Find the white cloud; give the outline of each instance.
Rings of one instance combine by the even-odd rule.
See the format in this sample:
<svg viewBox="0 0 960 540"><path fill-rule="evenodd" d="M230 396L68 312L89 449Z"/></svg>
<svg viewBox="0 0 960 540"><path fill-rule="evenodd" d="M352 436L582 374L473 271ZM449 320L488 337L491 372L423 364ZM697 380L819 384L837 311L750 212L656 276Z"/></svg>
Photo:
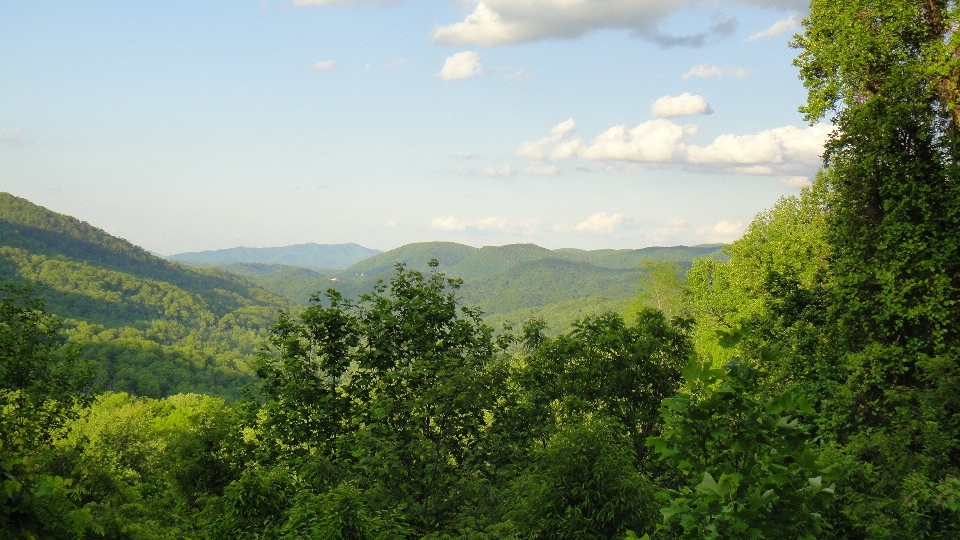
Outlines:
<svg viewBox="0 0 960 540"><path fill-rule="evenodd" d="M455 216L451 215L445 218L439 217L434 218L431 222L431 227L436 229L448 231L461 231L466 229L468 225L467 223L458 219Z"/></svg>
<svg viewBox="0 0 960 540"><path fill-rule="evenodd" d="M808 187L812 185L810 178L805 176L794 176L790 177L787 177L780 180L779 184L788 187L796 189L800 189L806 187Z"/></svg>
<svg viewBox="0 0 960 540"><path fill-rule="evenodd" d="M751 72L750 69L739 67L723 69L718 66L713 66L705 64L700 64L693 67L681 77L686 80L692 78L721 78L725 76L732 76L738 79L743 79L749 76Z"/></svg>
<svg viewBox="0 0 960 540"><path fill-rule="evenodd" d="M461 151L457 154L459 158L464 159L473 159L477 157L478 157L477 154L467 151Z"/></svg>
<svg viewBox="0 0 960 540"><path fill-rule="evenodd" d="M539 140L522 143L516 152L518 156L539 160L548 157L555 160L567 159L576 154L581 144L581 138L570 139L575 127L574 119L570 118L551 129L551 135Z"/></svg>
<svg viewBox="0 0 960 540"><path fill-rule="evenodd" d="M370 71L372 66L372 64L368 62L369 63L366 63L363 69L363 71Z"/></svg>
<svg viewBox="0 0 960 540"><path fill-rule="evenodd" d="M551 135L542 139L522 143L515 154L537 161L548 158L556 161L573 158L601 162L606 169L620 170L625 166L638 166L642 164L678 165L703 169L755 175L795 175L810 174L822 165L821 156L824 144L834 128L824 123L806 127L784 126L752 134L722 134L703 147L689 142L698 129L694 124L680 125L668 119L659 118L645 122L631 129L622 125L613 127L600 134L588 144L583 144L580 138L570 139L575 123L571 118L551 129ZM531 172L542 163L532 163L526 171ZM488 168L487 175L495 175L495 169Z"/></svg>
<svg viewBox="0 0 960 540"><path fill-rule="evenodd" d="M735 221L723 220L711 226L698 229L697 233L701 240L707 243L727 243L737 239L744 233L744 227L742 221Z"/></svg>
<svg viewBox="0 0 960 540"><path fill-rule="evenodd" d="M829 124L819 124L810 127L800 128L793 126L786 126L768 130L756 134L740 135L721 135L706 147L689 147L688 158L690 163L720 163L749 165L758 164L777 164L789 162L812 164L819 164L824 144L833 129Z"/></svg>
<svg viewBox="0 0 960 540"><path fill-rule="evenodd" d="M700 0L673 0L668 2L659 0L470 0L476 7L461 21L434 29L433 39L436 43L446 45L462 45L466 44L495 45L512 44L550 39L571 39L599 29L618 29L629 30L631 34L664 46L704 46L710 38L731 34L736 29L737 19L721 21L694 33L685 35L671 35L663 32L658 26L672 13L684 9L708 4ZM805 0L720 0L709 4L748 4L777 9L808 9L809 2Z"/></svg>
<svg viewBox="0 0 960 540"><path fill-rule="evenodd" d="M721 78L724 73L720 67L716 66L709 66L706 64L700 64L691 68L687 73L682 76L683 79L688 79L692 77L701 78Z"/></svg>
<svg viewBox="0 0 960 540"><path fill-rule="evenodd" d="M592 232L596 234L612 234L617 228L623 220L623 215L618 213L612 215L601 212L593 215L578 224L574 228L575 230Z"/></svg>
<svg viewBox="0 0 960 540"><path fill-rule="evenodd" d="M451 81L471 78L482 74L483 70L481 62L481 55L473 51L463 51L455 54L447 58L442 68L436 75L446 81Z"/></svg>
<svg viewBox="0 0 960 540"><path fill-rule="evenodd" d="M685 92L677 96L665 96L658 99L651 106L652 112L655 117L660 118L706 114L710 114L713 112L708 102L701 96Z"/></svg>
<svg viewBox="0 0 960 540"><path fill-rule="evenodd" d="M333 69L335 66L335 60L326 60L315 63L312 67L312 69L320 71L327 71Z"/></svg>
<svg viewBox="0 0 960 540"><path fill-rule="evenodd" d="M507 228L508 222L506 218L495 216L484 218L475 222L473 226L477 229L482 230L503 230Z"/></svg>
<svg viewBox="0 0 960 540"><path fill-rule="evenodd" d="M801 17L799 13L793 13L787 18L776 21L772 26L762 31L749 36L746 41L750 42L768 38L785 33L796 33L801 27Z"/></svg>
<svg viewBox="0 0 960 540"><path fill-rule="evenodd" d="M484 170L484 175L492 177L505 177L513 175L512 164L508 163L503 165L493 166L487 166Z"/></svg>
<svg viewBox="0 0 960 540"><path fill-rule="evenodd" d="M683 161L686 149L685 140L696 132L696 125L680 126L666 119L657 119L645 122L628 131L624 125L613 127L596 137L590 146L581 149L579 156L585 159L612 161L666 162Z"/></svg>
<svg viewBox="0 0 960 540"><path fill-rule="evenodd" d="M524 169L524 173L541 176L554 176L558 174L558 167L554 165L547 165L534 163Z"/></svg>
<svg viewBox="0 0 960 540"><path fill-rule="evenodd" d="M385 225L388 227L396 227L398 226L398 222L395 220L389 220L385 222Z"/></svg>
<svg viewBox="0 0 960 540"><path fill-rule="evenodd" d="M19 127L14 129L8 133L4 134L5 133L0 133L0 143L10 142L15 140L19 135L21 133L21 129Z"/></svg>

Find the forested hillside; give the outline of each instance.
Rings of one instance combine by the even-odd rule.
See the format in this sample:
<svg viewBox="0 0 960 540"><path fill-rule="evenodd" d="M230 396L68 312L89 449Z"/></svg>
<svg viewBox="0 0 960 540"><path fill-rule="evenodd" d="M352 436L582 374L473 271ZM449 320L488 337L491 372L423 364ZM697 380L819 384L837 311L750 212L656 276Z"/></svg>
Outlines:
<svg viewBox="0 0 960 540"><path fill-rule="evenodd" d="M6 193L0 193L0 277L35 285L51 311L65 319L70 340L83 348L84 356L97 362L98 383L105 389L124 390L142 395L159 397L180 392L202 391L220 395L235 395L252 373L246 363L259 341L276 318L276 311L289 303L251 283L218 269L192 269L157 257L140 248L77 219L58 214Z"/></svg>
<svg viewBox="0 0 960 540"><path fill-rule="evenodd" d="M539 317L546 321L548 330L554 334L569 329L578 318L607 311L622 312L630 307L640 284L649 271L642 266L648 262L674 262L684 272L697 257L725 259L719 245L662 247L627 250L587 250L567 249L550 250L531 244L517 244L477 248L449 242L426 242L406 245L369 258L344 270L321 272L284 265L226 264L219 267L247 278L275 293L307 306L313 294L332 288L348 298L355 298L371 289L378 280L389 280L398 261L408 268L424 271L431 259L437 260L442 271L465 280L461 293L466 303L478 306L484 313L486 322L498 328L506 324L518 325L532 317Z"/></svg>

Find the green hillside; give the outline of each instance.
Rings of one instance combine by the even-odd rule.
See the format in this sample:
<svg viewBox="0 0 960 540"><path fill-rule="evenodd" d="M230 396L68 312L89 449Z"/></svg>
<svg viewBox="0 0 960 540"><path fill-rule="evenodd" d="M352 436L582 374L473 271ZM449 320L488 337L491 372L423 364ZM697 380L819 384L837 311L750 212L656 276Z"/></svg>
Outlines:
<svg viewBox="0 0 960 540"><path fill-rule="evenodd" d="M475 252L478 248L451 242L423 242L409 244L373 256L343 270L340 277L367 277L375 275L392 273L396 262L403 262L409 268L423 271L427 270L427 262L431 259L436 259L440 264L442 268L448 269L455 266Z"/></svg>
<svg viewBox="0 0 960 540"><path fill-rule="evenodd" d="M125 390L148 396L162 396L180 392L197 391L233 396L250 376L247 361L262 334L274 323L277 309L290 306L290 302L242 278L219 269L195 269L161 259L136 246L77 219L48 210L6 193L0 193L0 278L37 285L50 310L67 320L70 339L82 347L85 356L98 363L98 383L106 389Z"/></svg>
<svg viewBox="0 0 960 540"><path fill-rule="evenodd" d="M533 244L515 244L477 248L449 242L425 242L406 245L374 256L344 270L322 272L282 265L232 264L219 267L250 279L270 291L301 304L307 304L314 293L332 288L349 299L370 291L378 280L388 281L395 271L395 263L402 262L412 269L425 271L430 258L438 259L440 271L465 280L461 293L466 303L479 306L484 312L489 323L498 327L506 323L519 324L532 317L540 317L547 321L551 332L563 331L583 316L609 311L623 312L631 298L636 295L638 284L645 272L639 268L646 261L668 261L678 263L683 270L689 268L693 260L700 257L725 259L718 245L662 247L616 250L547 249Z"/></svg>
<svg viewBox="0 0 960 540"><path fill-rule="evenodd" d="M169 256L168 259L195 265L218 266L233 263L278 264L316 269L343 269L381 252L355 244L324 244L308 243L281 247L257 248L240 247L227 249L184 253Z"/></svg>

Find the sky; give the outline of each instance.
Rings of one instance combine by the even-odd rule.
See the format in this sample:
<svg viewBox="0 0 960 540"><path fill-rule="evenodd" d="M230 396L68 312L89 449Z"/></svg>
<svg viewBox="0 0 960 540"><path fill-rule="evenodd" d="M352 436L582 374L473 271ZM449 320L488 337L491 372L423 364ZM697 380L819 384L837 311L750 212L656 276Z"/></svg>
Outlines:
<svg viewBox="0 0 960 540"><path fill-rule="evenodd" d="M740 236L755 215L805 186L817 171L829 125L808 125L797 110L807 95L791 62L798 52L788 46L808 9L806 1L790 0L298 0L292 2L230 0L145 2L6 0L0 3L0 190L85 221L159 254L242 247L264 247L306 243L356 243L384 251L414 241L448 240L476 246L529 242L547 247L620 248L728 242Z"/></svg>

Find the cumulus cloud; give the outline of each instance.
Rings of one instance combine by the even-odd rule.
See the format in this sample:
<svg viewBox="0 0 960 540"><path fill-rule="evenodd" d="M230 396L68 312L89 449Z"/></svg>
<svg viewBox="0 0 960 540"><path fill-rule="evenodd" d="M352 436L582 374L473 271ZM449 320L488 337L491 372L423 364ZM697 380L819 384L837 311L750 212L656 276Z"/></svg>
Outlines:
<svg viewBox="0 0 960 540"><path fill-rule="evenodd" d="M462 45L467 44L492 45L512 44L550 39L573 39L592 31L609 28L628 30L634 36L649 40L662 46L704 46L711 37L728 35L736 30L737 19L727 19L690 35L672 35L662 31L659 26L671 14L682 9L706 4L696 0L677 0L669 2L654 0L472 0L476 7L462 21L438 27L434 30L433 38L436 43L446 45ZM720 0L726 4L749 4L778 9L792 8L805 9L809 2L802 0Z"/></svg>
<svg viewBox="0 0 960 540"><path fill-rule="evenodd" d="M325 60L315 63L311 68L318 71L327 71L333 69L335 66L335 60Z"/></svg>
<svg viewBox="0 0 960 540"><path fill-rule="evenodd" d="M521 144L516 155L539 161L545 158L556 160L572 158L603 162L605 167L622 167L624 163L674 165L757 175L789 175L808 174L820 166L823 146L834 128L827 123L804 127L784 126L752 134L722 134L705 146L692 145L690 139L698 131L695 124L680 125L668 119L660 118L644 122L630 130L624 125L612 127L596 137L588 144L583 144L579 138L571 139L569 135L575 124L571 118L553 128L549 137Z"/></svg>
<svg viewBox="0 0 960 540"><path fill-rule="evenodd" d="M395 220L389 220L385 222L385 226L390 227L396 227L398 226L398 222Z"/></svg>
<svg viewBox="0 0 960 540"><path fill-rule="evenodd" d="M542 176L553 176L557 175L559 171L557 166L553 165L547 165L536 163L534 163L525 168L524 172L528 174Z"/></svg>
<svg viewBox="0 0 960 540"><path fill-rule="evenodd" d="M706 114L710 114L713 112L708 102L701 96L685 92L677 96L665 96L658 99L651 105L652 112L655 117L660 118Z"/></svg>
<svg viewBox="0 0 960 540"><path fill-rule="evenodd" d="M614 232L623 220L623 215L618 213L612 215L601 212L592 215L585 220L577 224L574 229L580 231L586 231L598 234L604 234L608 235Z"/></svg>
<svg viewBox="0 0 960 540"><path fill-rule="evenodd" d="M574 119L570 118L551 129L550 136L539 140L522 143L516 152L518 156L539 160L546 158L557 160L570 158L577 152L581 144L581 139L571 137L575 127Z"/></svg>
<svg viewBox="0 0 960 540"><path fill-rule="evenodd" d="M799 13L793 13L787 18L776 21L773 25L766 29L750 36L745 40L749 42L760 40L787 33L796 33L801 27L801 17Z"/></svg>
<svg viewBox="0 0 960 540"><path fill-rule="evenodd" d="M483 70L481 62L481 55L473 51L465 51L454 54L446 59L442 68L436 75L446 81L451 81L471 78L482 74Z"/></svg>
<svg viewBox="0 0 960 540"><path fill-rule="evenodd" d="M700 64L693 67L681 77L686 80L693 78L721 78L725 76L732 76L738 79L743 79L749 76L751 72L746 68L739 67L724 69L717 66L713 66L705 64Z"/></svg>
<svg viewBox="0 0 960 540"><path fill-rule="evenodd" d="M705 243L727 243L737 239L744 233L744 227L742 221L735 221L723 220L711 226L701 228L697 230L697 234Z"/></svg>
<svg viewBox="0 0 960 540"><path fill-rule="evenodd" d="M477 154L467 151L461 151L457 154L459 158L464 159L473 159L477 157L478 157Z"/></svg>
<svg viewBox="0 0 960 540"><path fill-rule="evenodd" d="M492 177L507 177L513 175L514 172L512 168L512 164L508 163L502 165L492 166L494 165L488 166L484 169L484 175Z"/></svg>
<svg viewBox="0 0 960 540"><path fill-rule="evenodd" d="M447 231L462 231L466 229L468 225L466 222L460 220L451 214L449 217L436 217L431 222L431 228Z"/></svg>
<svg viewBox="0 0 960 540"><path fill-rule="evenodd" d="M829 124L819 124L803 128L787 126L766 130L757 134L739 135L726 134L718 137L706 147L691 146L688 150L688 162L693 163L718 163L751 165L756 164L776 164L791 162L819 163L824 143L833 129Z"/></svg>
<svg viewBox="0 0 960 540"><path fill-rule="evenodd" d="M622 125L613 127L596 137L591 144L578 152L581 158L592 160L652 162L672 162L683 161L686 148L685 140L696 132L696 125L681 126L663 118L645 122L630 130Z"/></svg>

